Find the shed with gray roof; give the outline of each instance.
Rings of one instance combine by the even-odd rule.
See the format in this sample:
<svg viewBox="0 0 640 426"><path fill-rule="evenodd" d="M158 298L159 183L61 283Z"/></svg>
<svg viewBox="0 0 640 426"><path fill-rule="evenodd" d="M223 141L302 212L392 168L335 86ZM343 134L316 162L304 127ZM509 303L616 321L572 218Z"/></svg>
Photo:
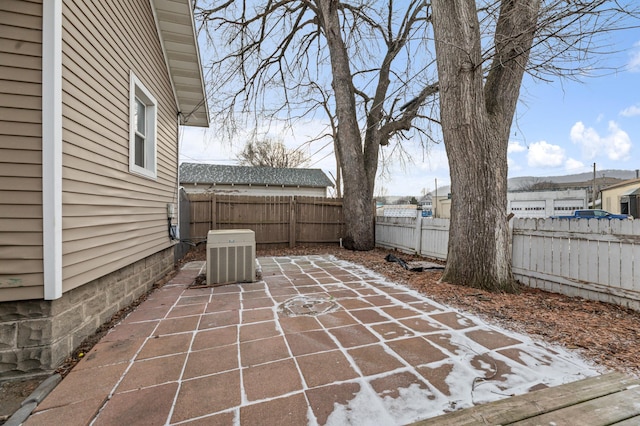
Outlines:
<svg viewBox="0 0 640 426"><path fill-rule="evenodd" d="M210 192L243 195L292 195L326 197L328 187L335 186L321 169L285 168L242 166L196 163L181 163L180 168L180 183L187 193L199 193Z"/></svg>

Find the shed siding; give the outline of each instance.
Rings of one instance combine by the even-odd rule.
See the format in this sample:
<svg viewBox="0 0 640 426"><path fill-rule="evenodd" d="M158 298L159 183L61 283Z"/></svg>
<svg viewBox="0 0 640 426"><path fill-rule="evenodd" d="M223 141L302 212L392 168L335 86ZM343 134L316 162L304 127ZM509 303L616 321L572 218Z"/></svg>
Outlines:
<svg viewBox="0 0 640 426"><path fill-rule="evenodd" d="M177 156L177 109L149 1L134 2L119 0L108 2L73 0L65 3L63 9L63 228L63 291L67 291L171 246L167 228L166 204L176 202ZM129 84L131 70L151 92L158 102L157 127L157 180L152 180L129 173Z"/></svg>
<svg viewBox="0 0 640 426"><path fill-rule="evenodd" d="M298 196L321 197L326 197L327 191L325 187L281 186L247 185L239 185L216 184L215 186L211 184L201 184L197 185L186 183L181 184L187 193L214 193L228 195L242 195L265 196Z"/></svg>
<svg viewBox="0 0 640 426"><path fill-rule="evenodd" d="M603 209L615 214L621 214L621 198L626 194L636 189L640 189L640 180L635 179L627 182L628 183L623 183L601 190L602 206Z"/></svg>
<svg viewBox="0 0 640 426"><path fill-rule="evenodd" d="M42 167L41 85L42 65L42 0L1 0L0 8L0 301L43 298L42 205Z"/></svg>

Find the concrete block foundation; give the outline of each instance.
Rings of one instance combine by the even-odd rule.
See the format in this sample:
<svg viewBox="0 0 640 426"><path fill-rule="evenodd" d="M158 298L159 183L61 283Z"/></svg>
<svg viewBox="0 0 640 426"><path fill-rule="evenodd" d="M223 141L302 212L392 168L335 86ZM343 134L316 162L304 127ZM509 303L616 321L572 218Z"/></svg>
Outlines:
<svg viewBox="0 0 640 426"><path fill-rule="evenodd" d="M171 247L63 294L61 298L53 301L43 300L33 300L6 302L0 302L0 381L31 377L50 373L86 338L91 335L116 312L125 307L151 288L154 283L174 269L174 248Z"/></svg>

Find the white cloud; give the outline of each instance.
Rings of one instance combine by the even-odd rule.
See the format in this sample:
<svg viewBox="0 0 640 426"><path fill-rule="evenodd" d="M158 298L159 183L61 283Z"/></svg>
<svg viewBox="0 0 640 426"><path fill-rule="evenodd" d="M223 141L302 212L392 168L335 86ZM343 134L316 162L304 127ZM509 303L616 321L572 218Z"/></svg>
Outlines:
<svg viewBox="0 0 640 426"><path fill-rule="evenodd" d="M446 185L450 182L449 173L449 167L446 152L443 146L436 146L426 152L422 152L421 148L407 145L408 155L412 156L413 162L404 164L397 162L390 163L386 169L384 175L381 175L382 169L378 168L378 174L376 182L376 194L393 196L398 195L417 195L421 194L422 190L433 191L435 187L435 180L438 179L438 187Z"/></svg>
<svg viewBox="0 0 640 426"><path fill-rule="evenodd" d="M633 45L636 49L630 52L629 57L630 55L630 59L628 64L627 65L627 69L631 72L640 72L640 42L637 42Z"/></svg>
<svg viewBox="0 0 640 426"><path fill-rule="evenodd" d="M507 153L514 153L526 151L527 148L518 141L510 141L509 140Z"/></svg>
<svg viewBox="0 0 640 426"><path fill-rule="evenodd" d="M527 155L528 165L531 167L540 167L544 168L561 166L565 160L565 153L564 149L557 145L550 144L545 141L540 141L534 143L529 146L529 150Z"/></svg>
<svg viewBox="0 0 640 426"><path fill-rule="evenodd" d="M577 173L582 172L585 167L585 164L578 160L572 159L574 158L570 158L566 160L565 165L565 170L569 173Z"/></svg>
<svg viewBox="0 0 640 426"><path fill-rule="evenodd" d="M523 170L523 167L513 158L508 154L517 154L522 152L526 152L528 148L519 141L509 141L507 151L508 155L507 160L508 169L509 173L517 172L518 171Z"/></svg>
<svg viewBox="0 0 640 426"><path fill-rule="evenodd" d="M626 108L619 113L622 116L626 117L639 116L640 114L640 105L633 105L627 108Z"/></svg>
<svg viewBox="0 0 640 426"><path fill-rule="evenodd" d="M333 143L327 138L317 139L320 134L326 133L326 124L317 120L297 121L292 127L277 121L267 124L262 124L251 127L240 129L234 134L226 134L216 129L204 129L185 127L181 128L180 161L193 162L206 162L220 164L236 164L238 154L249 140L255 139L259 140L268 138L281 141L290 149L298 148L307 155L312 156L307 167L318 168L335 172L335 156L333 152Z"/></svg>
<svg viewBox="0 0 640 426"><path fill-rule="evenodd" d="M611 134L604 138L605 146L608 158L612 160L628 160L632 145L629 135L618 127L617 123L610 121L608 129Z"/></svg>
<svg viewBox="0 0 640 426"><path fill-rule="evenodd" d="M601 139L597 132L592 128L586 128L582 122L576 122L570 131L570 138L573 143L578 144L582 147L582 153L585 158L592 159L597 155L601 147Z"/></svg>
<svg viewBox="0 0 640 426"><path fill-rule="evenodd" d="M605 136L601 136L595 129L586 127L582 122L578 122L571 128L570 135L572 142L581 146L583 157L590 160L605 154L611 160L628 160L632 146L629 135L619 127L617 123L609 120L608 129L609 134Z"/></svg>
<svg viewBox="0 0 640 426"><path fill-rule="evenodd" d="M516 162L516 161L509 157L507 159L508 166L508 170L510 173L520 171L524 169Z"/></svg>
<svg viewBox="0 0 640 426"><path fill-rule="evenodd" d="M416 164L416 167L423 172L428 172L426 173L444 171L448 173L449 167L448 158L445 149L430 149L424 155L420 152L414 152L414 161L420 158L424 158L422 162Z"/></svg>
<svg viewBox="0 0 640 426"><path fill-rule="evenodd" d="M211 129L207 129L191 127L181 127L179 157L180 162L206 162L224 164L231 164L234 162L227 159L234 158L231 144L227 141L220 139Z"/></svg>

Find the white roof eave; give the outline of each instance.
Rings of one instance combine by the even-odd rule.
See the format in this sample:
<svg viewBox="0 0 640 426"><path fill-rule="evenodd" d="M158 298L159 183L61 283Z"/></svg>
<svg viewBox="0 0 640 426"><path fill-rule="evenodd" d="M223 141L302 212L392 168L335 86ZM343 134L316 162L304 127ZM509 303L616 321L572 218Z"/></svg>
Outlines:
<svg viewBox="0 0 640 426"><path fill-rule="evenodd" d="M191 0L150 0L154 13L158 33L160 38L176 101L180 114L180 124L188 126L209 127L209 112L196 34Z"/></svg>

